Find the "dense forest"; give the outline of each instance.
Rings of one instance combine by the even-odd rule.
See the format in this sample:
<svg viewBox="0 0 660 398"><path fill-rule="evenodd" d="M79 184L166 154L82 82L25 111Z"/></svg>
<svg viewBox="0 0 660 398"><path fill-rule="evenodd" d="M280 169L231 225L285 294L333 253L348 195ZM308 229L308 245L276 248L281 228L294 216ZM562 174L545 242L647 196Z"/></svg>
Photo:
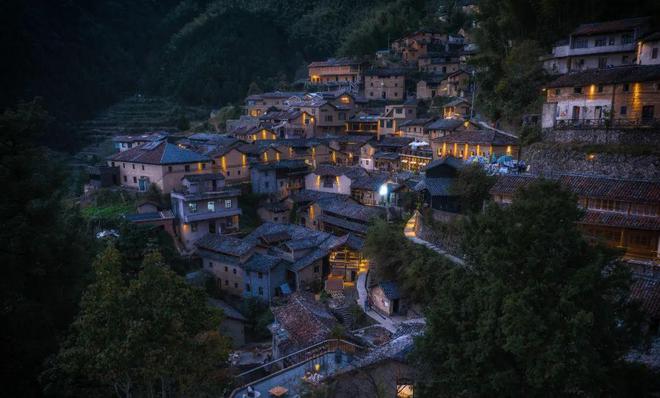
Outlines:
<svg viewBox="0 0 660 398"><path fill-rule="evenodd" d="M47 110L60 121L84 118L123 97L139 93L172 97L184 103L218 106L242 100L251 82L256 82L261 89L287 88L288 83L304 75L305 63L334 55L368 56L403 34L422 27L430 27L450 31L472 26L472 21L461 12L458 0L366 0L358 2L346 0L117 0L89 1L9 0L0 3L0 28L2 32L2 53L7 55L0 76L0 105L3 109L21 100L30 100L36 96L44 97ZM519 92L539 79L539 71L528 64L577 24L583 22L638 15L659 15L658 2L643 0L630 3L588 0L567 4L560 0L482 0L480 14L476 16L476 37L483 51L479 64L487 67L482 86L489 114L496 117L533 100L533 92ZM502 103L501 98L515 97L514 103Z"/></svg>

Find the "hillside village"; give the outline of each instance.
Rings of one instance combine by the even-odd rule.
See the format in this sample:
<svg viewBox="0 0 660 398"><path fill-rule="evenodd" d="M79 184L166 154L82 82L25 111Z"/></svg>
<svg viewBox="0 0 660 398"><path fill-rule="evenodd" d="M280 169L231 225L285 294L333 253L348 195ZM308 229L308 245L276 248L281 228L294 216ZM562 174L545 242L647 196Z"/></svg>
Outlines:
<svg viewBox="0 0 660 398"><path fill-rule="evenodd" d="M254 93L245 97L242 114L214 131L117 131L112 135L113 153L90 169L90 180L85 186L82 203L91 206L100 191L120 191L134 198L134 207L121 215L122 222L165 231L188 264L185 280L212 293L208 304L224 310L222 332L232 337L234 385L230 397L302 396L308 389L332 381L340 396L372 396L367 379L386 387L388 397L413 397L416 373L406 359L416 337L424 333L426 321L423 302L409 296L402 279L382 277L363 249L374 224L384 221L417 247L445 259L456 268L465 266L465 259L450 228L466 216L469 204L453 187L469 168L494 178L485 201L508 207L519 189L541 179L554 180L576 197L583 214L578 226L587 237L618 250L633 274L633 297L641 302L657 340L660 311L660 108L660 33L647 17L582 24L538 61L551 78L542 90L543 104L535 114L524 115L523 125L537 136L531 141L517 130L486 119L474 103L479 93L478 68L470 61L480 50L464 29L451 35L425 28L391 41L390 47L361 58L338 57L310 62L306 79L291 83L297 90ZM256 338L249 315L238 310L246 299L257 301L272 318ZM99 226L98 237L116 236L119 232L111 225ZM660 366L657 344L651 362ZM463 2L467 12L477 5Z"/></svg>

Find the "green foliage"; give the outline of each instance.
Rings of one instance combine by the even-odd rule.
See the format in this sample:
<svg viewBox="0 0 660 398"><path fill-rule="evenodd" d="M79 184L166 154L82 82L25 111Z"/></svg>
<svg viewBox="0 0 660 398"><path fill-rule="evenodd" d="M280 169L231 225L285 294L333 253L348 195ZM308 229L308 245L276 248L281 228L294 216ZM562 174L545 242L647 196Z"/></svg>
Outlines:
<svg viewBox="0 0 660 398"><path fill-rule="evenodd" d="M485 202L489 200L490 196L489 191L495 183L496 178L487 174L485 170L478 164L471 164L463 168L459 171L457 179L455 180L450 189L452 193L460 197L460 205L463 213L471 213L481 211Z"/></svg>
<svg viewBox="0 0 660 398"><path fill-rule="evenodd" d="M246 317L246 329L245 327L246 338L251 341L262 341L267 339L270 337L270 333L267 327L274 319L269 307L268 304L259 299L252 297L240 301L240 312Z"/></svg>
<svg viewBox="0 0 660 398"><path fill-rule="evenodd" d="M244 193L239 198L239 204L243 212L240 219L240 223L241 231L248 232L256 228L261 224L261 220L257 212L260 202L264 199L264 195L249 193Z"/></svg>
<svg viewBox="0 0 660 398"><path fill-rule="evenodd" d="M402 234L403 227L390 225L384 220L378 219L370 226L364 243L363 254L369 259L371 276L377 281L392 280L396 280L400 269L404 263L401 253L408 250L409 242Z"/></svg>
<svg viewBox="0 0 660 398"><path fill-rule="evenodd" d="M228 105L223 107L216 112L212 113L211 117L209 121L214 127L215 131L222 132L226 131L226 124L227 120L240 118L241 114L241 108L238 106L232 105ZM252 89L252 84L250 89L247 94L251 96L250 92Z"/></svg>
<svg viewBox="0 0 660 398"><path fill-rule="evenodd" d="M522 146L528 146L538 142L542 141L542 134L540 126L527 125L522 127L520 133L520 141Z"/></svg>
<svg viewBox="0 0 660 398"><path fill-rule="evenodd" d="M75 314L76 306L88 271L93 243L77 208L66 200L67 177L64 166L54 155L36 145L45 129L47 114L39 100L19 104L16 109L6 110L0 114L0 180L4 189L0 202L0 216L2 220L0 260L3 270L0 292L0 322L3 326L2 351L6 360L2 361L0 381L6 396L35 396L40 393L36 378L46 357L56 351L59 334L65 331Z"/></svg>
<svg viewBox="0 0 660 398"><path fill-rule="evenodd" d="M489 206L485 213L470 217L466 226L465 248L467 267L450 271L436 290L437 295L427 313L427 334L417 342L415 357L424 382L419 388L421 396L452 396L630 396L619 389L620 369L627 367L621 358L636 340L639 325L635 309L628 301L629 276L624 268L614 261L609 250L588 245L576 225L582 214L571 193L563 190L554 182L541 181L519 192L510 207Z"/></svg>
<svg viewBox="0 0 660 398"><path fill-rule="evenodd" d="M110 245L99 257L94 266L96 278L86 291L81 302L81 309L69 336L54 363L55 372L61 372L69 377L98 385L122 397L157 393L163 396L199 395L212 392L221 393L225 382L218 366L225 363L229 347L228 339L219 335L220 314L208 306L206 296L202 290L190 286L181 278L168 269L157 252L152 252L145 256L142 269L135 279L124 281L121 272L121 254Z"/></svg>

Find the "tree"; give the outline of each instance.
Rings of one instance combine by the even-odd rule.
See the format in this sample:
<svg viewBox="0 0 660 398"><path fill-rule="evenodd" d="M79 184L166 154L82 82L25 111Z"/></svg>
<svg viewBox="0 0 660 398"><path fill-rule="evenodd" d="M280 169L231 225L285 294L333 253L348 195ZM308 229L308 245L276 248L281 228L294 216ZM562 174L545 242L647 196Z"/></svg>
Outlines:
<svg viewBox="0 0 660 398"><path fill-rule="evenodd" d="M471 164L461 169L458 174L457 178L451 186L452 193L460 197L460 204L462 212L466 213L481 212L485 202L491 197L489 191L495 183L495 177L487 174L483 168L478 164Z"/></svg>
<svg viewBox="0 0 660 398"><path fill-rule="evenodd" d="M422 395L475 396L627 396L626 391L617 391L620 370L627 367L621 358L635 341L639 330L634 308L627 300L629 284L627 273L608 250L588 245L577 226L581 213L572 194L562 189L555 182L541 181L517 193L510 207L503 209L491 204L484 213L469 217L464 243L467 267L450 271L440 287L427 315L428 333L417 342L414 357L423 376L419 390Z"/></svg>
<svg viewBox="0 0 660 398"><path fill-rule="evenodd" d="M390 280L395 280L399 274L399 270L406 261L403 253L408 251L409 243L402 233L403 228L397 225L392 225L383 220L378 219L369 227L364 246L363 253L369 260L373 276L377 281Z"/></svg>
<svg viewBox="0 0 660 398"><path fill-rule="evenodd" d="M0 283L0 322L3 326L1 343L4 359L0 371L4 394L10 396L37 396L39 389L37 378L46 357L56 351L59 334L64 332L73 318L86 275L93 246L80 215L79 209L66 201L67 173L59 160L45 149L37 146L46 127L48 116L39 99L19 104L15 110L7 110L0 114L0 181L4 189L0 201L0 216L2 218L0 260L4 274Z"/></svg>
<svg viewBox="0 0 660 398"><path fill-rule="evenodd" d="M219 334L220 314L208 306L205 292L190 285L168 269L156 251L145 256L142 270L136 278L126 282L121 273L121 256L118 250L110 245L99 257L94 266L96 278L83 295L80 313L74 323L69 337L64 344L55 362L55 374L64 374L75 380L86 380L110 391L121 397L130 397L134 395L187 396L199 396L208 393L221 394L225 383L222 366L226 361L229 347L227 338Z"/></svg>

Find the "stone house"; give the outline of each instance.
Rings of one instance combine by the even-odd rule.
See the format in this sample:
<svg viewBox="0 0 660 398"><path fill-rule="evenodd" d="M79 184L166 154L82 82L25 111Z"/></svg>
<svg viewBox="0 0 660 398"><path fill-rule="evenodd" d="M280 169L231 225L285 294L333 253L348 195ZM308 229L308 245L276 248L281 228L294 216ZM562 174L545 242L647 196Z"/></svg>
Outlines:
<svg viewBox="0 0 660 398"><path fill-rule="evenodd" d="M364 90L366 98L370 100L388 100L399 101L405 99L405 89L406 69L382 68L369 69L365 73L365 86Z"/></svg>
<svg viewBox="0 0 660 398"><path fill-rule="evenodd" d="M379 120L377 134L378 139L385 136L398 134L399 130L399 125L406 120L417 118L417 104L415 98L407 99L403 104L388 105L385 107L385 111L378 117Z"/></svg>
<svg viewBox="0 0 660 398"><path fill-rule="evenodd" d="M383 281L374 286L369 289L368 300L369 307L386 316L389 316L405 314L407 310L399 288L397 283L393 281Z"/></svg>
<svg viewBox="0 0 660 398"><path fill-rule="evenodd" d="M257 210L257 214L258 214L262 222L285 223L289 223L291 218L291 208L284 202L271 202L260 206Z"/></svg>
<svg viewBox="0 0 660 398"><path fill-rule="evenodd" d="M603 69L634 64L637 50L637 41L649 30L651 21L650 17L641 17L610 21L584 24L577 27L569 36L567 40L560 41L553 46L552 53L541 58L545 70L550 74L561 74L592 69Z"/></svg>
<svg viewBox="0 0 660 398"><path fill-rule="evenodd" d="M309 173L310 167L304 160L281 160L272 162L257 164L252 166L251 171L252 192L260 194L271 194L280 198L284 198L297 191L305 187L305 176Z"/></svg>
<svg viewBox="0 0 660 398"><path fill-rule="evenodd" d="M441 159L437 159L428 164L425 170L424 178L414 186L414 191L419 192L423 197L424 202L432 209L451 213L457 213L460 209L458 197L452 193L450 187L457 177L459 170L465 165L462 161L456 158L450 157L446 157Z"/></svg>
<svg viewBox="0 0 660 398"><path fill-rule="evenodd" d="M232 131L231 135L237 139L249 143L262 140L274 140L278 139L278 134L274 130L269 127L261 126L246 126L244 127L240 127Z"/></svg>
<svg viewBox="0 0 660 398"><path fill-rule="evenodd" d="M406 120L399 124L399 128L400 134L404 137L412 138L416 141L430 142L430 136L426 127L437 119L436 117L431 117L429 118L424 118L410 119Z"/></svg>
<svg viewBox="0 0 660 398"><path fill-rule="evenodd" d="M660 65L636 65L630 66L591 70L563 75L546 86L546 101L543 107L542 128L593 128L616 127L651 127L657 124L658 114L657 110L660 104Z"/></svg>
<svg viewBox="0 0 660 398"><path fill-rule="evenodd" d="M360 84L362 80L364 64L358 60L347 58L331 58L324 61L313 62L308 65L308 73L309 81L313 84L322 84L335 86L346 85L350 83L355 83Z"/></svg>
<svg viewBox="0 0 660 398"><path fill-rule="evenodd" d="M447 103L443 105L443 118L462 118L469 119L471 112L471 105L469 101L463 98L458 98L454 99Z"/></svg>
<svg viewBox="0 0 660 398"><path fill-rule="evenodd" d="M315 127L315 120L312 114L298 110L290 109L283 111L273 111L267 112L259 117L261 123L269 125L271 130L281 139L296 138L310 138L314 136Z"/></svg>
<svg viewBox="0 0 660 398"><path fill-rule="evenodd" d="M660 64L660 32L656 31L644 37L638 42L637 53L637 64L642 65L655 65Z"/></svg>
<svg viewBox="0 0 660 398"><path fill-rule="evenodd" d="M366 171L360 167L338 166L324 164L318 166L315 170L309 173L305 178L305 189L323 192L342 194L347 196L351 194L351 182L359 177L367 175Z"/></svg>
<svg viewBox="0 0 660 398"><path fill-rule="evenodd" d="M496 130L488 129L482 130L467 130L451 132L432 140L431 144L434 159L449 157L459 158L465 160L472 156L480 156L489 159L505 155L517 157L519 150L519 139L512 135L506 134Z"/></svg>
<svg viewBox="0 0 660 398"><path fill-rule="evenodd" d="M250 181L250 166L248 160L247 153L243 151L238 147L233 146L231 147L220 147L208 153L208 156L212 158L214 163L214 168L222 173L225 177L225 181L227 185L231 185L243 183Z"/></svg>
<svg viewBox="0 0 660 398"><path fill-rule="evenodd" d="M416 90L416 99L431 99L437 96L446 95L446 94L442 92L442 84L445 80L447 75L440 73L432 73L434 74L429 74L420 79L417 83Z"/></svg>
<svg viewBox="0 0 660 398"><path fill-rule="evenodd" d="M192 251L197 240L207 234L224 234L237 232L239 228L239 218L242 212L238 204L239 189L225 187L223 174L218 173L212 174L187 175L182 178L182 189L172 191L170 195L172 203L172 210L176 219L175 223L176 233L184 247L188 251Z"/></svg>
<svg viewBox="0 0 660 398"><path fill-rule="evenodd" d="M624 259L635 261L650 261L656 264L660 262L660 183L649 181L615 179L603 177L591 176L562 175L558 179L559 183L578 197L578 205L586 211L580 222L580 226L587 236L595 240L599 240L611 247L622 249ZM531 183L537 176L501 175L490 192L495 203L506 205L512 202L513 196L518 189Z"/></svg>
<svg viewBox="0 0 660 398"><path fill-rule="evenodd" d="M203 174L212 172L211 167L212 163L209 157L190 150L184 149L164 141L153 141L112 155L107 158L107 166L117 167L119 171L119 182L122 187L143 191L147 191L151 184L155 184L164 193L170 193L174 189L181 188L181 178L185 175L196 173Z"/></svg>
<svg viewBox="0 0 660 398"><path fill-rule="evenodd" d="M284 110L288 108L288 104L290 100L302 97L306 93L302 92L286 92L276 91L274 92L270 92L259 94L251 95L246 98L245 102L247 114L252 117L258 117L266 113L269 109Z"/></svg>
<svg viewBox="0 0 660 398"><path fill-rule="evenodd" d="M460 56L458 52L453 53L431 53L419 58L418 63L418 69L420 72L449 74L458 70L461 68L462 64L460 60Z"/></svg>

